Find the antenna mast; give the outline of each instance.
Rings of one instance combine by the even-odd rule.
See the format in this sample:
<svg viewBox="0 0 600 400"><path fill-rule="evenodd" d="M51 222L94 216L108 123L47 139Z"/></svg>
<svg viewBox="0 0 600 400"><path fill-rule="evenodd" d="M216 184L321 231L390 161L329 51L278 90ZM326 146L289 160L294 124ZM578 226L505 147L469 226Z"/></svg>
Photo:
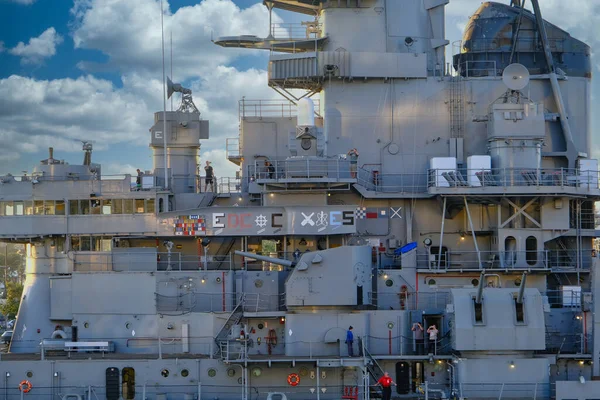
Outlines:
<svg viewBox="0 0 600 400"><path fill-rule="evenodd" d="M165 58L164 39L163 4L163 0L160 1L161 11L161 36L162 58L163 89L163 133L164 155L164 168L165 190L167 190L169 186L168 182L167 159L167 140L166 105L166 92L167 90L165 74ZM166 211L168 211L168 203L167 201Z"/></svg>

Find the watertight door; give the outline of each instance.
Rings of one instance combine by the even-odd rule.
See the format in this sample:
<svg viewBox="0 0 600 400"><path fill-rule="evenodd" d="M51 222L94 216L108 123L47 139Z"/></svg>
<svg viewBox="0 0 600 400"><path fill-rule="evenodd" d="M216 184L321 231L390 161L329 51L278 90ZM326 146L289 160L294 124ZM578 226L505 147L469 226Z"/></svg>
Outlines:
<svg viewBox="0 0 600 400"><path fill-rule="evenodd" d="M106 400L119 400L120 396L120 376L118 368L111 367L106 369Z"/></svg>
<svg viewBox="0 0 600 400"><path fill-rule="evenodd" d="M410 365L406 362L397 362L396 365L396 372L397 394L409 394L410 390Z"/></svg>

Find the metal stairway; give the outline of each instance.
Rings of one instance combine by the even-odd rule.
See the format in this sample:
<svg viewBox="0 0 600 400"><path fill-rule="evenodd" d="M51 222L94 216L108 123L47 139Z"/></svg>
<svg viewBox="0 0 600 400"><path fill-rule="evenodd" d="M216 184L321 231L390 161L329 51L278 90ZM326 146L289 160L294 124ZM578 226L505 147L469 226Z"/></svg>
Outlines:
<svg viewBox="0 0 600 400"><path fill-rule="evenodd" d="M384 371L371 354L364 345L364 354L368 361L366 367L374 385L384 375ZM369 399L379 398L383 398L383 391L380 386L374 387L370 385L369 388Z"/></svg>
<svg viewBox="0 0 600 400"><path fill-rule="evenodd" d="M216 268L217 270L221 269L223 263L227 261L227 257L230 253L230 252L236 241L236 237L231 237L233 238L226 239L222 242L218 249L213 258L218 263ZM233 257L233 255L230 256Z"/></svg>
<svg viewBox="0 0 600 400"><path fill-rule="evenodd" d="M244 301L244 295L241 295L240 300L237 304L233 310L217 335L216 334L215 340L216 348L215 357L227 358L229 354L223 354L222 347L223 343L227 343L231 328L239 323L243 316L244 309L243 305Z"/></svg>

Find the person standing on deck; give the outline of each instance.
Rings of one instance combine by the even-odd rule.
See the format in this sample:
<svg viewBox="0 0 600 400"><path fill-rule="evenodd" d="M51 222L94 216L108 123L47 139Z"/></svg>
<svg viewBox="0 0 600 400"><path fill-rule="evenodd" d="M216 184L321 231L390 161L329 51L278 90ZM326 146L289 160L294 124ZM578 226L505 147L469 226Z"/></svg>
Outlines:
<svg viewBox="0 0 600 400"><path fill-rule="evenodd" d="M347 332L346 341L348 348L348 353L349 357L353 357L353 343L354 339L353 336L353 331L352 333L353 328L354 327L350 326Z"/></svg>
<svg viewBox="0 0 600 400"><path fill-rule="evenodd" d="M372 386L376 386L381 385L383 394L382 399L385 400L390 400L391 398L391 387L392 385L397 386L397 385L392 379L389 375L388 372L385 372L383 377L378 380L377 384Z"/></svg>

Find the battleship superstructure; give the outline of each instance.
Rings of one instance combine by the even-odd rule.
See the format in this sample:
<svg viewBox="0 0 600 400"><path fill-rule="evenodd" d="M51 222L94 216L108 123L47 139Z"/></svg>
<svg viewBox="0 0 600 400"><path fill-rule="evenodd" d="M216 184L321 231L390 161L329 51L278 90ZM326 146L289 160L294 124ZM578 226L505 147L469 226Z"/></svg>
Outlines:
<svg viewBox="0 0 600 400"><path fill-rule="evenodd" d="M182 106L175 112L157 112L150 132L154 169L137 177L107 178L91 159L92 145L84 143L84 165L70 165L50 154L30 177L3 176L0 181L0 240L27 243L26 283L9 353L0 355L0 391L5 397L141 399L368 399L382 396L372 385L387 370L396 382L394 398L428 398L593 399L600 393L600 329L600 276L592 240L596 237L594 204L600 197L597 160L591 159L590 92L591 73L590 48L556 26L543 21L537 0L530 13L519 0L506 4L484 2L473 15L451 61L446 61L445 10L448 0L264 0L265 7L303 14L309 21L298 24L271 24L268 36L219 37L218 46L269 50L268 81L287 101L240 100L240 136L227 141L227 158L240 167L239 177L220 178L208 186L197 156L201 140L209 138L209 122L201 118L188 89L169 83L169 93L182 92ZM418 340L418 323L438 333ZM345 331L353 326L353 354L349 354Z"/></svg>

